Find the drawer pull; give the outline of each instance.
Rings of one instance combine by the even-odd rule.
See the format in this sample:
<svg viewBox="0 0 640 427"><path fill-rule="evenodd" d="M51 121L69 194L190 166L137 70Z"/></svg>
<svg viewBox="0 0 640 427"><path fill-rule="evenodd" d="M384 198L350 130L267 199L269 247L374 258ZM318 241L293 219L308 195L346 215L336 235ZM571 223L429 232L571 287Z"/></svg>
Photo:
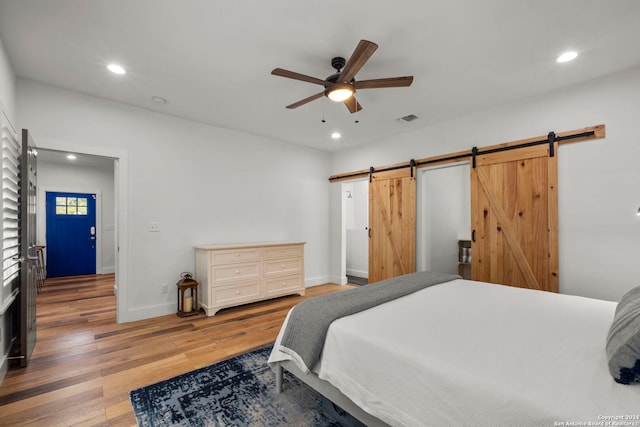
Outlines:
<svg viewBox="0 0 640 427"><path fill-rule="evenodd" d="M236 274L240 274L240 270L236 270L235 273Z"/></svg>
<svg viewBox="0 0 640 427"><path fill-rule="evenodd" d="M236 295L238 295L242 292L239 290L238 290L236 291Z"/></svg>
<svg viewBox="0 0 640 427"><path fill-rule="evenodd" d="M235 256L238 257L240 256L240 253L236 253Z"/></svg>
<svg viewBox="0 0 640 427"><path fill-rule="evenodd" d="M285 283L284 281L282 284L283 287L286 287L287 285L286 281Z"/></svg>
<svg viewBox="0 0 640 427"><path fill-rule="evenodd" d="M285 269L283 268L286 268L286 264L282 264L281 267L281 268Z"/></svg>

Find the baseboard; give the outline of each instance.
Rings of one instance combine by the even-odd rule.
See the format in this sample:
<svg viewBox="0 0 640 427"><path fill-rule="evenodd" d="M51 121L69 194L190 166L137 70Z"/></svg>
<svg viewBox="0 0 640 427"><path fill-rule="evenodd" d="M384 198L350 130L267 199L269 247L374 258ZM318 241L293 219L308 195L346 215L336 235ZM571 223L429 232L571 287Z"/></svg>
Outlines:
<svg viewBox="0 0 640 427"><path fill-rule="evenodd" d="M335 283L341 285L345 285L349 282L348 281L346 276L331 276L330 281L331 283Z"/></svg>
<svg viewBox="0 0 640 427"><path fill-rule="evenodd" d="M346 274L352 276L363 278L367 278L368 280L368 271L365 271L353 269L348 269L347 267L346 272Z"/></svg>
<svg viewBox="0 0 640 427"><path fill-rule="evenodd" d="M316 276L318 277L306 278L305 279L305 287L310 287L324 284L329 283L331 282L330 277L331 276Z"/></svg>
<svg viewBox="0 0 640 427"><path fill-rule="evenodd" d="M158 317L170 314L176 314L176 304L177 303L173 302L169 303L146 307L130 310L127 311L126 318L123 323L147 319L151 318Z"/></svg>
<svg viewBox="0 0 640 427"><path fill-rule="evenodd" d="M124 323L172 314L176 314L176 302L163 304L135 309L128 310L126 314L126 319L120 321ZM305 278L305 287L310 287L330 283L337 283L343 285L347 283L346 276L340 281L331 280L333 279L329 276L316 276L318 277ZM114 285L114 292L117 296L117 286Z"/></svg>

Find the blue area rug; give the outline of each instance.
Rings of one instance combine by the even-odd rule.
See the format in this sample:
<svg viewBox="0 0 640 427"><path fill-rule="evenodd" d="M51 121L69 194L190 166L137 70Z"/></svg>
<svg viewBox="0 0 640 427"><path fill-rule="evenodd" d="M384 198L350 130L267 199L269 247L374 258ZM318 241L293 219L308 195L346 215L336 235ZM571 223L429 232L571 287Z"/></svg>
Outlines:
<svg viewBox="0 0 640 427"><path fill-rule="evenodd" d="M278 394L275 389L275 373L266 363L272 347L267 346L198 370L130 392L130 400L139 426L294 426L363 426L359 422L292 375L285 372L283 392Z"/></svg>

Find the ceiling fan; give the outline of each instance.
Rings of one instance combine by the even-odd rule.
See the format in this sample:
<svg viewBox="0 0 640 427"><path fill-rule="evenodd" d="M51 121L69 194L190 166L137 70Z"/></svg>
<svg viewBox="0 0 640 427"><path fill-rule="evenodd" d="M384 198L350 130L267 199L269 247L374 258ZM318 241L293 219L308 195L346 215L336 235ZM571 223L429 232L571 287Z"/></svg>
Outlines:
<svg viewBox="0 0 640 427"><path fill-rule="evenodd" d="M324 80L279 68L274 69L271 74L324 86L323 91L311 96L286 106L286 108L294 109L307 103L325 96L336 102L343 102L352 114L363 109L354 96L357 89L364 89L398 87L407 87L412 84L413 76L409 76L375 79L357 81L354 77L379 46L375 43L362 39L356 47L348 61L341 57L335 57L331 60L331 64L337 71Z"/></svg>

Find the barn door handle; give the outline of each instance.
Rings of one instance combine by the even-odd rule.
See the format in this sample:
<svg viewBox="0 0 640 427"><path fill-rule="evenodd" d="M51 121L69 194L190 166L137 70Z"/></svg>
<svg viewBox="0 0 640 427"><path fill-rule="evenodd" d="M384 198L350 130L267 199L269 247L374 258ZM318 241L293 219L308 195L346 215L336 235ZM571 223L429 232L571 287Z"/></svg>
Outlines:
<svg viewBox="0 0 640 427"><path fill-rule="evenodd" d="M371 238L371 230L373 229L369 228L368 231L368 237Z"/></svg>
<svg viewBox="0 0 640 427"><path fill-rule="evenodd" d="M472 242L476 242L475 236L476 232L475 228L473 231L472 229Z"/></svg>

